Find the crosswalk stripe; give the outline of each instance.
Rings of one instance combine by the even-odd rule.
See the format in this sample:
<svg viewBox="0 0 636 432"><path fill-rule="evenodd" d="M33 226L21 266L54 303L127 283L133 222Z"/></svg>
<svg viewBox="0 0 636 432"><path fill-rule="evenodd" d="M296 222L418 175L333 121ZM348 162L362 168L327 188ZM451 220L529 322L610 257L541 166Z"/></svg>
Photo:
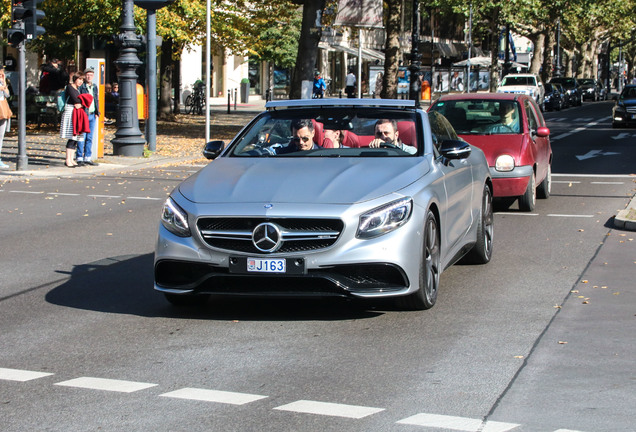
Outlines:
<svg viewBox="0 0 636 432"><path fill-rule="evenodd" d="M6 368L0 368L0 380L4 380L15 381L23 382L48 376L53 375L53 373L40 372L34 371L22 370Z"/></svg>
<svg viewBox="0 0 636 432"><path fill-rule="evenodd" d="M240 405L246 404L261 399L267 398L268 396L249 394L215 390L192 388L185 388L177 390L159 395L165 397L212 402L225 403L225 404Z"/></svg>
<svg viewBox="0 0 636 432"><path fill-rule="evenodd" d="M432 414L421 413L396 422L399 424L406 424L410 425L432 427L449 429L467 432L475 432L479 431L486 432L503 432L511 430L521 425L518 424L489 421L484 424L483 420L478 419Z"/></svg>
<svg viewBox="0 0 636 432"><path fill-rule="evenodd" d="M274 409L278 410L302 413L341 417L358 419L383 411L383 408L378 408L359 406L304 400L301 400L294 402L274 408Z"/></svg>
<svg viewBox="0 0 636 432"><path fill-rule="evenodd" d="M57 383L55 385L90 389L97 390L101 390L117 392L130 393L156 386L156 384L119 380L88 377L82 377Z"/></svg>

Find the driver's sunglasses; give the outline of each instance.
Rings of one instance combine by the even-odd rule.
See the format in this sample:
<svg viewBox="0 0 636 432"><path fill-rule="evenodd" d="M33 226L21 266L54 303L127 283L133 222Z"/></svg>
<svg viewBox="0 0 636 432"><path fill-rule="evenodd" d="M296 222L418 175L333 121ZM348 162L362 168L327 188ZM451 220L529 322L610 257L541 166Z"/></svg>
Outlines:
<svg viewBox="0 0 636 432"><path fill-rule="evenodd" d="M307 142L312 138L305 136L303 137L294 137L293 140L295 142L300 142L300 140L301 140L306 143Z"/></svg>

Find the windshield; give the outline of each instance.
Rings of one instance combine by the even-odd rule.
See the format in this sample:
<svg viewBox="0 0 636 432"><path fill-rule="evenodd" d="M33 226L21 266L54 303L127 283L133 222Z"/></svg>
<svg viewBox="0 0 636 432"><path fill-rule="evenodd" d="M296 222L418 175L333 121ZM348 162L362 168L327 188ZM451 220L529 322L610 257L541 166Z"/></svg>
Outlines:
<svg viewBox="0 0 636 432"><path fill-rule="evenodd" d="M554 78L550 81L553 82L560 83L566 88L573 88L575 85L575 80L572 78Z"/></svg>
<svg viewBox="0 0 636 432"><path fill-rule="evenodd" d="M516 134L521 133L520 109L517 102L513 100L474 99L469 100L459 100L439 101L432 106L430 110L438 112L446 117L458 134L469 135Z"/></svg>
<svg viewBox="0 0 636 432"><path fill-rule="evenodd" d="M594 79L580 79L579 82L580 84L585 85L595 85L595 83Z"/></svg>
<svg viewBox="0 0 636 432"><path fill-rule="evenodd" d="M636 87L626 87L621 94L619 98L619 99L623 100L624 99L635 99L636 97Z"/></svg>
<svg viewBox="0 0 636 432"><path fill-rule="evenodd" d="M503 86L507 86L526 85L535 86L536 82L535 77L531 76L505 76L501 84Z"/></svg>
<svg viewBox="0 0 636 432"><path fill-rule="evenodd" d="M315 109L285 109L263 113L236 139L232 147L228 152L229 156L244 157L379 157L409 157L417 154L421 141L417 133L415 113L410 111L374 108L330 108L320 107Z"/></svg>

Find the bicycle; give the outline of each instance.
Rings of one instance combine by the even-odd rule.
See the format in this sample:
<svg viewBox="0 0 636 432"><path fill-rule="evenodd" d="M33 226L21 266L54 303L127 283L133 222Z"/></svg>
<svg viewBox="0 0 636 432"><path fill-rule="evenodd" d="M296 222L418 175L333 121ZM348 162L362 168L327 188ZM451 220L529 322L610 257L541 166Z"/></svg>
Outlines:
<svg viewBox="0 0 636 432"><path fill-rule="evenodd" d="M195 83L194 88L194 92L190 95L188 95L185 101L186 114L196 114L201 115L205 107L205 85L201 83Z"/></svg>

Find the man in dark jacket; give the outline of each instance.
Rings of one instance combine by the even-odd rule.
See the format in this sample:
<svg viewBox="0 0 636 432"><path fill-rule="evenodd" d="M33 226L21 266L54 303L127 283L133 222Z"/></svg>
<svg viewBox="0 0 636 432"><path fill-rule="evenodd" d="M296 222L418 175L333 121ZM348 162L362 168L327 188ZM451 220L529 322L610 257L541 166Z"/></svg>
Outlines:
<svg viewBox="0 0 636 432"><path fill-rule="evenodd" d="M54 94L59 90L65 88L69 81L69 76L62 67L58 59L53 59L43 66L41 75L39 88L40 94L46 95L50 94Z"/></svg>
<svg viewBox="0 0 636 432"><path fill-rule="evenodd" d="M99 111L99 101L98 97L99 91L97 85L93 83L94 71L92 68L88 68L84 71L85 77L84 83L80 86L79 91L80 94L89 94L93 96L93 100L89 107L85 110L88 116L90 132L86 133L84 142L80 141L77 148L77 157L76 157L78 165L89 165L94 166L99 165L92 161L92 151L93 143L98 122L97 120L100 114Z"/></svg>

